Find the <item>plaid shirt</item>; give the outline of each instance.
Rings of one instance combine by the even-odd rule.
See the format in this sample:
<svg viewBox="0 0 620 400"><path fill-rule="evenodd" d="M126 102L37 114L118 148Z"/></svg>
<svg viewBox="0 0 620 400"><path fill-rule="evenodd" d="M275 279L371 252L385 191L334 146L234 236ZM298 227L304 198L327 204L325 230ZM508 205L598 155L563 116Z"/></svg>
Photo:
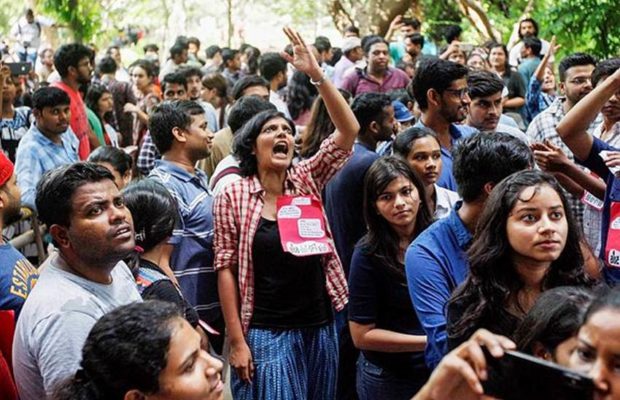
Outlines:
<svg viewBox="0 0 620 400"><path fill-rule="evenodd" d="M528 136L532 142L542 142L547 139L556 146L560 147L570 160L574 162L574 155L561 139L556 130L558 124L566 114L563 105L566 97L558 97L547 109L539 114L530 124L527 131ZM580 198L569 193L567 195L573 214L577 219L581 227L584 206ZM589 127L587 132L592 133L597 126L602 122L602 116L599 114Z"/></svg>
<svg viewBox="0 0 620 400"><path fill-rule="evenodd" d="M161 159L161 155L154 143L150 134L150 132L147 132L144 137L143 143L140 149L136 165L140 173L144 176L148 176L155 166L155 161Z"/></svg>
<svg viewBox="0 0 620 400"><path fill-rule="evenodd" d="M215 228L215 271L230 268L236 271L241 302L241 320L244 333L248 331L254 309L254 280L252 260L252 245L264 203L264 191L257 176L255 175L237 181L226 187L224 191L216 197L214 206ZM331 135L322 144L316 155L293 166L287 171L285 182L285 195L312 195L321 200L322 190L331 177L341 168L351 155L352 151L339 148ZM346 278L340 261L332 244L332 252L322 257L322 262L326 278L326 288L334 307L338 311L342 310L348 301L348 292ZM332 235L327 223L327 234L331 241Z"/></svg>
<svg viewBox="0 0 620 400"><path fill-rule="evenodd" d="M526 108L530 119L535 118L540 113L548 108L554 101L556 97L548 94L542 91L542 82L537 79L535 75L532 75L529 83L529 87L526 96Z"/></svg>

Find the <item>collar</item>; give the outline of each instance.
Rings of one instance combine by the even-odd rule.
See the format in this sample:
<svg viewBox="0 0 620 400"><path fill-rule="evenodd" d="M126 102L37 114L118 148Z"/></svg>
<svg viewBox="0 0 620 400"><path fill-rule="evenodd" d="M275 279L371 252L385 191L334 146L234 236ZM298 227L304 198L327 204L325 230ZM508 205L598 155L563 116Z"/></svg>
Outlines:
<svg viewBox="0 0 620 400"><path fill-rule="evenodd" d="M164 159L160 159L155 161L155 167L160 169L169 174L184 182L197 181L204 186L202 182L206 182L207 178L206 174L201 170L197 168L195 170L195 174L191 174L186 170L179 166L171 162Z"/></svg>
<svg viewBox="0 0 620 400"><path fill-rule="evenodd" d="M70 129L69 127L66 131L61 134L60 133L61 142L60 144L56 144L41 132L36 125L36 122L32 124L30 129L32 130L35 137L38 141L44 143L45 145L58 146L63 146L65 142L65 137L66 137L65 133Z"/></svg>
<svg viewBox="0 0 620 400"><path fill-rule="evenodd" d="M473 235L469 231L460 218L457 211L459 210L462 205L462 200L459 200L454 207L447 218L447 222L452 230L456 236L458 245L463 249L467 248L473 239Z"/></svg>
<svg viewBox="0 0 620 400"><path fill-rule="evenodd" d="M264 194L264 189L257 175L255 174L249 178L249 190L250 194ZM286 172L284 183L285 190L284 193L285 193L292 188L294 189L295 185L292 179L290 174L291 168L289 167Z"/></svg>
<svg viewBox="0 0 620 400"><path fill-rule="evenodd" d="M389 66L387 66L386 72L384 77L384 81L393 74L393 68ZM363 68L362 73L363 71L363 76L368 79L372 79L374 81L373 77L368 73L368 66L367 66Z"/></svg>

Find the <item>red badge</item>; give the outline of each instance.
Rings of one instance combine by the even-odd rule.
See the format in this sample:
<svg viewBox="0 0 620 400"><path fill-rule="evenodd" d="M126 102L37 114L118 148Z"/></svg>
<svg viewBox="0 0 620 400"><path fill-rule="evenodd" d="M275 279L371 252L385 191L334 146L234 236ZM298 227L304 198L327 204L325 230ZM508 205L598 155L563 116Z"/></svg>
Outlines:
<svg viewBox="0 0 620 400"><path fill-rule="evenodd" d="M277 221L283 250L297 256L305 256L330 253L333 249L327 236L325 220L321 203L315 198L311 196L280 196L277 200Z"/></svg>

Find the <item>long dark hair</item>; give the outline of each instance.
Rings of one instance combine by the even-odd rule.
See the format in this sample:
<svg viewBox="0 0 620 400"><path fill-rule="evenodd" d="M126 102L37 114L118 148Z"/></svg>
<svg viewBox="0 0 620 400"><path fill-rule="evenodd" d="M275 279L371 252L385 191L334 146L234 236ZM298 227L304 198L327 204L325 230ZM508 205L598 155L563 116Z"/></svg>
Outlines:
<svg viewBox="0 0 620 400"><path fill-rule="evenodd" d="M334 132L335 126L329 115L323 99L320 96L315 99L311 109L311 114L310 119L302 136L302 142L300 156L304 159L309 158L318 152L321 144L326 138ZM351 96L349 92L343 89L339 89L340 92L348 103Z"/></svg>
<svg viewBox="0 0 620 400"><path fill-rule="evenodd" d="M363 203L364 215L368 230L367 234L360 240L360 245L366 249L369 255L375 259L378 265L385 267L387 271L405 283L404 264L399 261L399 237L390 224L377 212L376 203L379 196L394 179L404 177L412 183L419 193L420 203L416 217L414 232L414 238L432 223L432 215L427 202L423 183L404 161L396 157L384 157L376 160L367 171L364 181L364 199Z"/></svg>
<svg viewBox="0 0 620 400"><path fill-rule="evenodd" d="M584 288L576 287L557 287L543 293L525 317L516 331L514 337L518 349L529 354L533 354L537 343L541 345L554 356L558 345L577 334L586 311L593 298L592 292Z"/></svg>
<svg viewBox="0 0 620 400"><path fill-rule="evenodd" d="M468 278L453 294L449 304L464 304L463 312L448 333L452 337L462 337L467 336L480 326L482 321L490 318L499 323L510 319L511 315L506 308L511 299L523 288L523 283L513 265L511 257L511 247L506 232L507 222L510 213L518 200L527 201L531 199L521 199L520 195L525 188L532 187L548 186L555 190L561 200L568 226L568 232L565 246L558 258L552 262L542 284L543 290L561 286L588 286L592 283L586 275L583 267L584 261L580 246L580 234L569 205L557 180L551 175L535 170L527 170L517 172L505 178L494 188L487 201L478 223L474 239L468 252L470 271Z"/></svg>
<svg viewBox="0 0 620 400"><path fill-rule="evenodd" d="M89 86L84 101L87 107L95 113L100 120L102 124L107 123L112 124L114 123L114 119L113 110L103 115L103 119L99 114L98 109L98 101L103 95L107 93L112 93L103 85L97 84L93 84Z"/></svg>
<svg viewBox="0 0 620 400"><path fill-rule="evenodd" d="M316 87L310 83L310 77L301 71L295 71L287 87L286 103L292 119L296 119L305 111L311 108L313 102L318 93L318 91Z"/></svg>
<svg viewBox="0 0 620 400"><path fill-rule="evenodd" d="M161 301L147 301L142 303L134 303L120 307L103 316L95 324L89 334L83 347L80 368L74 376L58 385L52 398L56 400L122 400L128 391L136 389L145 394L153 394L159 391L159 377L167 364L167 355L176 320L181 318L175 304Z"/></svg>

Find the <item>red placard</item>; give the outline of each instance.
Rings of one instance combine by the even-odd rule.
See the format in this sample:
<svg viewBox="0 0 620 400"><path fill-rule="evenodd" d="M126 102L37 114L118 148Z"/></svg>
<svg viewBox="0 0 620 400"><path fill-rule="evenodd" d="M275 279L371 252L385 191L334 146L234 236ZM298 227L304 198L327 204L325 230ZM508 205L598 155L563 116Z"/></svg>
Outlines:
<svg viewBox="0 0 620 400"><path fill-rule="evenodd" d="M327 236L325 219L320 201L312 196L280 196L277 200L277 221L283 250L297 256L305 256L330 253L332 249L330 241Z"/></svg>
<svg viewBox="0 0 620 400"><path fill-rule="evenodd" d="M606 257L605 262L608 267L620 268L620 202L612 202L610 209L610 216L609 225L606 243L605 255Z"/></svg>

